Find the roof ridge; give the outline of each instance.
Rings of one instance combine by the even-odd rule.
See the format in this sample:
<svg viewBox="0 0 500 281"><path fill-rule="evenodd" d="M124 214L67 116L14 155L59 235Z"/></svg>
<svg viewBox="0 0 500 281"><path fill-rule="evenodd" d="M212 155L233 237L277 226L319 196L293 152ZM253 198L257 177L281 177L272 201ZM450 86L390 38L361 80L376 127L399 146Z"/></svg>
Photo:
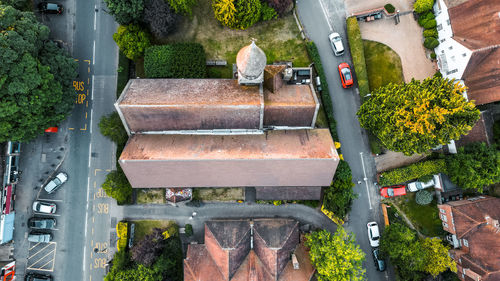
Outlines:
<svg viewBox="0 0 500 281"><path fill-rule="evenodd" d="M469 228L467 231L462 234L459 238L463 237L470 232L471 232L472 229L477 229L480 224L481 226L482 222L479 222L468 215L460 210L460 209L455 210L458 211L463 215L473 221L477 223L478 224L474 227ZM466 205L461 205L464 206ZM474 204L475 206L475 203Z"/></svg>
<svg viewBox="0 0 500 281"><path fill-rule="evenodd" d="M281 249L283 246L288 240L294 231L295 227L296 226L298 225L298 221L295 221L295 224L294 224L291 232L290 230L286 238L287 239L284 239L280 246Z"/></svg>

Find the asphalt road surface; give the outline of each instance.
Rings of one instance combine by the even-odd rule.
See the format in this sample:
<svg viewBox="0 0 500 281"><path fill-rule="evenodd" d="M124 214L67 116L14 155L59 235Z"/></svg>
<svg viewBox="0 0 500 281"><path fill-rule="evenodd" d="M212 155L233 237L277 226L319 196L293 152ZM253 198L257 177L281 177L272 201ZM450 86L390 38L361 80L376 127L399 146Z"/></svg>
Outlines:
<svg viewBox="0 0 500 281"><path fill-rule="evenodd" d="M380 197L378 193L378 186L374 185L376 172L374 161L369 148L366 132L360 126L356 114L360 104L358 88L343 89L340 80L337 68L340 63L347 62L352 68L352 61L347 40L345 23L346 15L344 2L340 0L297 0L298 16L305 30L307 37L314 41L320 54L332 99L335 118L337 122L337 131L342 145L341 150L345 160L350 164L354 182L362 181L354 189L359 196L353 203L346 229L353 232L356 236L356 240L366 254L365 264L367 280L393 280L392 270L381 273L376 270L372 261L371 248L368 241L366 224L371 221L376 221L383 229L383 221L380 206ZM332 49L329 44L328 35L334 31L340 34L343 40L346 51L344 55L339 57L334 56Z"/></svg>

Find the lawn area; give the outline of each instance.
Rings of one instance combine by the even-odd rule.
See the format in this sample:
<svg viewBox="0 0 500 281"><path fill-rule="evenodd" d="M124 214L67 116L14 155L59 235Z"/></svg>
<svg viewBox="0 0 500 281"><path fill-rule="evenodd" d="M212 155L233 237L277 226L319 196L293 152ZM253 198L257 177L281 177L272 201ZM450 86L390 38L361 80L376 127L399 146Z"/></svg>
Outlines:
<svg viewBox="0 0 500 281"><path fill-rule="evenodd" d="M156 188L152 189L146 188L148 189L138 189L137 192L137 198L136 200L137 204L162 204L166 203L165 193L165 189L160 188Z"/></svg>
<svg viewBox="0 0 500 281"><path fill-rule="evenodd" d="M166 229L176 224L174 221L166 220L140 220L138 221L131 221L130 224L132 223L136 224L135 225L134 244L142 239L145 235L150 234L151 234L153 229L156 228Z"/></svg>
<svg viewBox="0 0 500 281"><path fill-rule="evenodd" d="M318 128L328 128L328 122L327 117L322 104L321 104L319 109L318 112L315 126Z"/></svg>
<svg viewBox="0 0 500 281"><path fill-rule="evenodd" d="M442 228L442 224L439 218L439 211L436 204L437 204L435 199L428 205L423 206L419 205L415 202L415 192L409 192L406 196L398 198L394 201L398 206L407 216L418 229L421 233L429 237L442 236L444 235L444 231Z"/></svg>
<svg viewBox="0 0 500 281"><path fill-rule="evenodd" d="M215 19L211 5L212 0L199 0L197 5L193 9L193 20L186 17L181 21L176 32L166 38L159 40L155 43L162 44L174 42L196 42L201 44L204 48L208 59L215 59L226 60L228 63L226 67L207 67L209 77L214 78L231 78L232 74L232 65L235 61L237 52L243 47L249 44L252 38L257 39L256 43L266 54L268 63L272 63L275 61L293 61L294 66L308 66L310 62L306 50L305 43L301 37L293 15L289 15L280 19L259 23L245 30L233 30L223 26Z"/></svg>
<svg viewBox="0 0 500 281"><path fill-rule="evenodd" d="M245 196L244 195L244 188L193 188L193 199L203 201L231 201L244 200Z"/></svg>
<svg viewBox="0 0 500 281"><path fill-rule="evenodd" d="M404 79L400 57L391 48L384 44L375 41L363 40L365 58L370 88L370 92L391 82L396 83L403 83Z"/></svg>

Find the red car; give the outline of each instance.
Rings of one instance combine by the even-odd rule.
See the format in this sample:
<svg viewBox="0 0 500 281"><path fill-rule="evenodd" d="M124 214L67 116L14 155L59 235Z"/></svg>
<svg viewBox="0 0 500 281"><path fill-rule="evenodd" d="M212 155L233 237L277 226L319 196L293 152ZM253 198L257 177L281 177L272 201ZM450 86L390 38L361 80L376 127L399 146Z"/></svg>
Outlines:
<svg viewBox="0 0 500 281"><path fill-rule="evenodd" d="M352 86L353 84L353 79L351 71L349 65L346 63L340 63L338 67L340 77L343 88L348 88Z"/></svg>
<svg viewBox="0 0 500 281"><path fill-rule="evenodd" d="M380 190L381 197L382 196L386 198L389 198L397 196L402 196L406 195L406 189L405 185L395 185L393 186L382 187Z"/></svg>

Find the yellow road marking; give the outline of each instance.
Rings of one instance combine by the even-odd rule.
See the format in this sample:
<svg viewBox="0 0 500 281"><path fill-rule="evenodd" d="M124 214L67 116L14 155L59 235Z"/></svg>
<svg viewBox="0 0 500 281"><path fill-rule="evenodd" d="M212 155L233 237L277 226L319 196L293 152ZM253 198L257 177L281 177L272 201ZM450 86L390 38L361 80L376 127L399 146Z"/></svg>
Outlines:
<svg viewBox="0 0 500 281"><path fill-rule="evenodd" d="M38 242L38 243L34 245L34 246L29 249L30 250L31 250L40 244L40 242Z"/></svg>
<svg viewBox="0 0 500 281"><path fill-rule="evenodd" d="M87 130L87 125L86 123L84 128L80 128L81 131L83 131Z"/></svg>
<svg viewBox="0 0 500 281"><path fill-rule="evenodd" d="M95 169L95 177L98 171L102 171L102 169ZM95 182L94 181L94 183L95 183ZM95 188L95 185L94 186Z"/></svg>
<svg viewBox="0 0 500 281"><path fill-rule="evenodd" d="M90 65L88 68L88 73L90 73Z"/></svg>
<svg viewBox="0 0 500 281"><path fill-rule="evenodd" d="M41 266L43 268L48 264L51 262L54 262L54 260L49 260L47 263ZM52 270L51 269L51 271L52 271Z"/></svg>
<svg viewBox="0 0 500 281"><path fill-rule="evenodd" d="M90 66L90 60L84 60L84 62L88 62Z"/></svg>
<svg viewBox="0 0 500 281"><path fill-rule="evenodd" d="M90 84L90 78L88 78L88 84ZM88 89L87 92L88 94Z"/></svg>
<svg viewBox="0 0 500 281"><path fill-rule="evenodd" d="M96 181L94 181L94 188L96 188Z"/></svg>
<svg viewBox="0 0 500 281"><path fill-rule="evenodd" d="M94 216L93 215L92 220L94 224L95 220Z"/></svg>
<svg viewBox="0 0 500 281"><path fill-rule="evenodd" d="M69 130L74 130L74 128L69 128Z"/></svg>
<svg viewBox="0 0 500 281"><path fill-rule="evenodd" d="M111 169L106 169L107 172L111 172Z"/></svg>
<svg viewBox="0 0 500 281"><path fill-rule="evenodd" d="M73 59L77 62L80 60L77 59Z"/></svg>
<svg viewBox="0 0 500 281"><path fill-rule="evenodd" d="M27 258L29 259L36 255L48 247L52 245L50 244L50 243L46 245L48 246L46 246L40 250L38 251L34 254Z"/></svg>
<svg viewBox="0 0 500 281"><path fill-rule="evenodd" d="M86 102L86 107L88 107L88 99Z"/></svg>
<svg viewBox="0 0 500 281"><path fill-rule="evenodd" d="M32 266L36 264L43 259L53 252L55 252L55 249L51 251L50 252L38 260L34 263L31 264Z"/></svg>

